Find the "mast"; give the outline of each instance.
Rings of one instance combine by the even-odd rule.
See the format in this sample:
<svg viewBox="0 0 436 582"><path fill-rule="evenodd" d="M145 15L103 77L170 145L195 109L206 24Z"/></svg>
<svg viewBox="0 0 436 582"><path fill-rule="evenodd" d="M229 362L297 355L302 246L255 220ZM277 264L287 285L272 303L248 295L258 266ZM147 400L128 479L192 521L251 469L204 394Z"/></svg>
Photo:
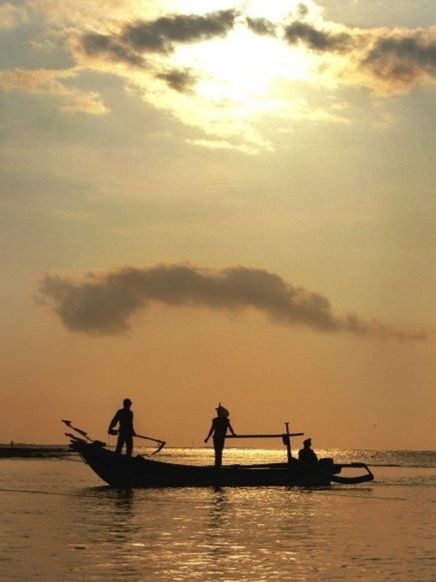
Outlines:
<svg viewBox="0 0 436 582"><path fill-rule="evenodd" d="M287 455L288 463L291 463L292 459L291 442L291 434L289 428L289 422L285 422L286 432L284 436L283 434L283 441L286 447L287 451Z"/></svg>

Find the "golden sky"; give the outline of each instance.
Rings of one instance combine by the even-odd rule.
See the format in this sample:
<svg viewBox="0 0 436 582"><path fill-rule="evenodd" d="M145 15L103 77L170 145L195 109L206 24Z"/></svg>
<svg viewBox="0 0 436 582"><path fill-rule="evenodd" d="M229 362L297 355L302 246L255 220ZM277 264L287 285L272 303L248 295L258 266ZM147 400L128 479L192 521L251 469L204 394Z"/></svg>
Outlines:
<svg viewBox="0 0 436 582"><path fill-rule="evenodd" d="M288 419L294 429L312 435L315 447L396 448L435 449L436 372L435 141L436 30L432 0L318 0L208 0L112 0L63 2L59 0L0 1L0 109L1 221L0 441L63 442L62 418L69 418L101 439L112 415L124 397L132 398L137 431L158 436L173 445L201 446L218 400L230 409L233 427L240 432L277 432Z"/></svg>

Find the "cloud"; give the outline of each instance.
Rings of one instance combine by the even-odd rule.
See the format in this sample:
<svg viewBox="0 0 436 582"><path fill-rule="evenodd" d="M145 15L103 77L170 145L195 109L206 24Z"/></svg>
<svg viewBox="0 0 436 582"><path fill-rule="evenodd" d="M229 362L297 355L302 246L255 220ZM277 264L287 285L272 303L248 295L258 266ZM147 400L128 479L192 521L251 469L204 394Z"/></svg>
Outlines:
<svg viewBox="0 0 436 582"><path fill-rule="evenodd" d="M138 22L125 27L121 36L122 41L140 51L162 52L167 53L173 50L173 43L187 43L199 41L225 35L233 27L237 12L233 10L224 10L202 15L173 15L159 18L149 22Z"/></svg>
<svg viewBox="0 0 436 582"><path fill-rule="evenodd" d="M416 82L427 82L434 83L436 79L436 27L427 30L393 29L365 29L349 28L326 22L321 26L303 20L293 22L284 28L284 38L289 45L303 44L310 50L320 54L343 57L343 70L341 74L341 82L365 86L378 93L386 94L409 90Z"/></svg>
<svg viewBox="0 0 436 582"><path fill-rule="evenodd" d="M82 112L90 114L105 114L108 110L102 102L99 93L87 91L82 91L78 88L64 85L62 81L71 79L75 77L77 73L73 70L59 70L37 69L30 70L16 69L0 71L0 90L7 91L17 91L30 94L45 94L60 98L62 101L62 110L72 112Z"/></svg>
<svg viewBox="0 0 436 582"><path fill-rule="evenodd" d="M6 30L10 30L22 24L28 20L28 15L25 7L16 6L10 3L6 3L0 6L0 29Z"/></svg>
<svg viewBox="0 0 436 582"><path fill-rule="evenodd" d="M262 35L269 35L274 36L276 33L276 28L274 24L266 19L262 18L253 18L247 17L246 20L248 28L257 34Z"/></svg>
<svg viewBox="0 0 436 582"><path fill-rule="evenodd" d="M319 30L311 24L306 22L296 21L285 27L285 39L290 44L296 44L301 41L309 48L315 51L322 52L347 52L353 45L351 34L344 32L338 33L325 30Z"/></svg>
<svg viewBox="0 0 436 582"><path fill-rule="evenodd" d="M291 47L302 47L318 55L320 70L324 79L330 79L337 83L364 86L376 93L385 94L408 91L417 83L434 83L436 79L436 28L420 29L356 28L325 20L320 9L313 3L309 6L302 3L281 22L274 22L262 17L254 17L239 8L230 9L203 14L175 14L145 21L124 22L116 33L104 34L92 32L79 35L79 48L77 54L96 60L100 59L115 63L123 63L130 67L143 68L147 66L144 56L164 56L170 59L177 45L208 40L224 36L237 26L246 28L259 37L272 36ZM157 77L162 79L165 75L158 72ZM175 83L168 82L172 89Z"/></svg>
<svg viewBox="0 0 436 582"><path fill-rule="evenodd" d="M366 54L360 63L361 68L369 71L377 80L390 86L394 89L402 89L407 88L418 81L436 80L436 28L432 31L417 31L413 33L405 31L380 35Z"/></svg>
<svg viewBox="0 0 436 582"><path fill-rule="evenodd" d="M89 33L81 37L81 47L84 53L90 57L102 57L110 61L126 63L134 67L139 67L141 68L145 66L145 62L142 56L134 52L109 35L96 33Z"/></svg>
<svg viewBox="0 0 436 582"><path fill-rule="evenodd" d="M59 2L55 0L27 0L26 17L35 19L39 28L26 26L26 34L31 37L37 35L38 41L56 38L55 45L69 51L75 65L64 71L37 71L17 69L1 72L0 89L52 95L58 99L63 110L101 114L107 111L100 95L74 87L81 71L103 76L112 75L118 76L127 89L135 88L135 94L148 104L174 117L185 126L196 128L198 134L187 141L209 147L236 149L251 154L273 149L274 133L271 128L288 126L296 120L330 123L343 123L351 120L345 109L339 113L330 98L334 91L348 86L364 88L376 95L387 96L412 91L416 85L435 86L436 77L435 64L436 29L382 28L358 28L326 20L322 7L313 0L273 3L236 1L225 9L206 12L207 8L199 5L197 13L182 13L184 4L151 0L145 4L130 0L104 0L100 3ZM5 10L7 26L14 26L21 17L10 1Z"/></svg>
<svg viewBox="0 0 436 582"><path fill-rule="evenodd" d="M51 306L69 330L94 335L102 335L122 333L129 329L134 314L155 304L159 304L175 308L191 307L240 312L253 309L263 313L274 322L292 326L300 325L324 332L347 332L355 335L394 338L406 340L426 340L425 333L400 331L375 321L367 322L354 315L337 316L332 311L329 300L322 295L292 285L277 275L261 269L237 267L218 270L203 269L190 265L158 265L142 269L128 267L99 276L91 273L81 282L75 282L67 278L46 275L40 286L40 298Z"/></svg>
<svg viewBox="0 0 436 582"><path fill-rule="evenodd" d="M160 72L156 74L157 78L164 81L169 87L178 92L183 93L190 92L194 86L198 78L189 70L185 69L172 69L166 71Z"/></svg>
<svg viewBox="0 0 436 582"><path fill-rule="evenodd" d="M110 35L87 33L82 35L79 42L84 53L92 57L98 55L120 62L124 62L134 66L143 66L143 54L154 53L167 54L173 52L175 43L189 43L201 41L225 35L233 27L236 16L235 10L224 10L202 15L185 15L179 14L161 17L150 21L138 21L124 25L119 33Z"/></svg>
<svg viewBox="0 0 436 582"><path fill-rule="evenodd" d="M158 55L167 56L174 51L175 45L201 41L223 36L232 29L237 13L233 10L223 10L201 15L188 15L178 14L161 17L154 20L146 21L137 20L133 23L125 23L117 33L107 34L93 32L80 35L73 49L77 57L81 55L97 62L101 60L111 63L120 63L132 68L146 70L157 79L163 81L172 89L180 93L189 92L196 82L199 76L187 68L166 67L158 66L146 59L143 55Z"/></svg>

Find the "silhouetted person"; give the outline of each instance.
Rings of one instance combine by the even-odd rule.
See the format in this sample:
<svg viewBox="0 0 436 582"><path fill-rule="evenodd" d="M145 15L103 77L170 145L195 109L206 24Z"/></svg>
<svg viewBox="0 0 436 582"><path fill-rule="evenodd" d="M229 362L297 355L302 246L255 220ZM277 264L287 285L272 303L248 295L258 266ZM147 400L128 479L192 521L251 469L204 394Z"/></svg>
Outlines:
<svg viewBox="0 0 436 582"><path fill-rule="evenodd" d="M304 448L299 450L298 455L298 459L303 462L309 464L315 464L318 462L318 458L315 452L311 448L311 437L303 441Z"/></svg>
<svg viewBox="0 0 436 582"><path fill-rule="evenodd" d="M222 454L225 442L225 438L228 428L233 436L235 433L230 423L229 416L229 411L220 405L216 408L217 416L212 420L212 424L208 434L204 441L206 444L212 434L215 454L215 467L219 468L222 464Z"/></svg>
<svg viewBox="0 0 436 582"><path fill-rule="evenodd" d="M132 403L130 399L127 398L123 400L123 408L118 410L110 423L108 430L108 434L118 434L118 439L115 452L121 454L123 446L124 444L126 447L126 456L130 457L132 455L133 443L133 436L135 436L135 432L133 426L133 412L130 410ZM114 429L118 423L118 430Z"/></svg>

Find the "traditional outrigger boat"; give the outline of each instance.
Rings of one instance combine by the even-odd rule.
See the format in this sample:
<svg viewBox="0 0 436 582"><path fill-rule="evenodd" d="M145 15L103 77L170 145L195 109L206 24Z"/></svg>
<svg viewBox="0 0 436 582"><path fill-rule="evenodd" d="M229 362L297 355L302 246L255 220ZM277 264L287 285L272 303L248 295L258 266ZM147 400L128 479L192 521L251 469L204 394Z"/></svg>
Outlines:
<svg viewBox="0 0 436 582"><path fill-rule="evenodd" d="M230 465L221 467L188 465L171 463L153 460L140 455L129 457L115 453L106 447L105 443L90 438L87 432L72 426L71 421L63 421L74 431L82 436L78 437L71 433L65 433L70 439L70 448L79 454L83 459L103 481L115 488L150 487L165 487L282 486L327 486L333 483L354 484L372 481L374 476L365 463L355 462L346 464L336 463L331 459L321 459L315 464L307 464L293 457L291 451L291 437L303 435L305 433L289 433L289 423L285 423L286 432L272 435L243 435L229 436L225 438L281 438L287 449L288 462L244 465ZM341 470L351 468L364 468L366 473L356 476L340 476ZM156 441L159 445L155 453L165 445L165 441L143 437Z"/></svg>

